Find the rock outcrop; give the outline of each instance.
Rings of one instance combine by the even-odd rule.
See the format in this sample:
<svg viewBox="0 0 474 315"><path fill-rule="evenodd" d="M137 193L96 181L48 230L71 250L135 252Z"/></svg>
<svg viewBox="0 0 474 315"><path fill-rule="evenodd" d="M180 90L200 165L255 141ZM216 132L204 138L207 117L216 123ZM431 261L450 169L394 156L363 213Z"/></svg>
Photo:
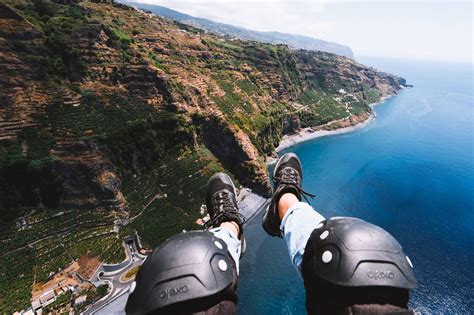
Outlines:
<svg viewBox="0 0 474 315"><path fill-rule="evenodd" d="M271 189L269 183L267 172L261 166L259 162L259 153L247 135L230 124L221 116L201 116L195 118L195 122L201 126L203 139L204 143L209 149L221 162L226 169L229 169L240 182L242 184L248 187L252 187L256 193L269 198Z"/></svg>
<svg viewBox="0 0 474 315"><path fill-rule="evenodd" d="M299 117L295 115L288 114L283 117L282 128L282 134L284 135L294 133L301 128L301 123Z"/></svg>
<svg viewBox="0 0 474 315"><path fill-rule="evenodd" d="M116 168L100 152L97 144L93 142L75 141L63 141L55 144L50 153L54 160L52 170L52 175L60 184L58 195L59 206L65 208L90 208L105 207L118 208L126 206L120 190L121 186L121 181L117 174Z"/></svg>
<svg viewBox="0 0 474 315"><path fill-rule="evenodd" d="M372 88L378 91L382 96L386 96L395 94L400 90L400 86L406 86L406 81L402 78L398 77L381 72L373 68L365 66L350 59L338 56L330 55L318 52L305 51L301 50L296 53L297 65L303 85L307 84L307 87L318 87L326 91L336 93L341 89L351 93L362 93L364 89Z"/></svg>

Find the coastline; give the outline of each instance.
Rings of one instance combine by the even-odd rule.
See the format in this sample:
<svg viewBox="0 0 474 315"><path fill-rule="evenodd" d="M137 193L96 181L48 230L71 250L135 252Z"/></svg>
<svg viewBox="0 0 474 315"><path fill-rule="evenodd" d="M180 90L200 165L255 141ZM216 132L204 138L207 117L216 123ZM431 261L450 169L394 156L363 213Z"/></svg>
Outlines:
<svg viewBox="0 0 474 315"><path fill-rule="evenodd" d="M291 147L302 142L310 140L327 136L341 134L345 133L349 133L366 126L370 123L375 119L375 114L371 113L367 119L352 126L337 129L333 130L314 130L315 127L310 127L302 128L297 134L287 135L283 136L281 141L279 145L275 150L277 153L284 149Z"/></svg>
<svg viewBox="0 0 474 315"><path fill-rule="evenodd" d="M323 137L328 136L349 133L365 127L371 123L375 118L376 114L373 110L372 112L368 117L368 118L352 126L345 127L332 130L315 130L315 128L320 128L325 125L302 128L297 134L287 135L283 136L278 146L275 150L276 154L282 150L293 146L306 141ZM390 98L397 94L391 94L393 95L384 96L377 102L368 105L373 108L383 103ZM275 158L269 157L267 160L267 164L271 164L277 161ZM332 120L329 124L334 122Z"/></svg>

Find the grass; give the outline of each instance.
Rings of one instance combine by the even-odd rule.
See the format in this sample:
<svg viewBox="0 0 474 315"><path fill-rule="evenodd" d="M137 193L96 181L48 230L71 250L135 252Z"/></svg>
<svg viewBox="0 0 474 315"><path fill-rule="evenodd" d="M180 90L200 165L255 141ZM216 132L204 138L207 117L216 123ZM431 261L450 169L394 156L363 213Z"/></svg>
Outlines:
<svg viewBox="0 0 474 315"><path fill-rule="evenodd" d="M231 118L238 114L237 113L236 109L243 109L244 113L248 114L252 113L252 109L248 103L243 99L241 95L237 94L234 90L234 82L230 79L226 78L222 75L214 75L213 78L216 82L223 90L225 93L225 95L221 97L214 97L214 100L220 109L227 115Z"/></svg>
<svg viewBox="0 0 474 315"><path fill-rule="evenodd" d="M31 296L32 285L34 278L34 254L32 248L25 248L19 251L8 253L1 257L0 264L0 309L6 313L12 313L26 308L31 304L30 300Z"/></svg>
<svg viewBox="0 0 474 315"><path fill-rule="evenodd" d="M121 245L121 240L119 239L117 234L110 232L106 234L99 234L85 238L83 240L75 242L75 244L70 244L70 247L68 248L70 255L76 259L80 257L85 255L96 256L100 256L105 262L110 263L119 263L125 259L125 255L123 249Z"/></svg>
<svg viewBox="0 0 474 315"><path fill-rule="evenodd" d="M131 268L121 277L122 282L123 281L128 281L134 279L140 268L140 266L135 266Z"/></svg>
<svg viewBox="0 0 474 315"><path fill-rule="evenodd" d="M239 80L234 83L243 91L248 95L251 95L260 94L261 92L260 88L253 82L251 80L245 79L243 80Z"/></svg>
<svg viewBox="0 0 474 315"><path fill-rule="evenodd" d="M366 86L364 86L364 97L368 102L369 103L373 103L379 101L381 97L380 93L375 89L374 88L370 88Z"/></svg>
<svg viewBox="0 0 474 315"><path fill-rule="evenodd" d="M207 38L202 40L202 43L207 46L211 48L217 49L221 49L226 50L231 52L234 51L238 52L242 52L243 50L242 46L236 43L231 42L226 40L220 40L213 38Z"/></svg>
<svg viewBox="0 0 474 315"><path fill-rule="evenodd" d="M165 60L159 58L156 54L152 53L150 53L149 57L151 61L156 67L161 69L167 73L169 72L170 68L170 67L165 61Z"/></svg>
<svg viewBox="0 0 474 315"><path fill-rule="evenodd" d="M350 110L353 115L358 115L369 112L369 113L371 112L371 108L364 102L358 101L352 101L349 106L352 108Z"/></svg>
<svg viewBox="0 0 474 315"><path fill-rule="evenodd" d="M47 112L54 134L60 136L64 134L75 137L81 137L86 136L86 132L95 135L106 135L112 133L117 133L124 129L129 125L152 116L154 112L152 108L143 102L138 102L127 99L115 94L112 94L100 97L91 91L84 91L80 106L74 107L64 105L59 102L53 103L47 108Z"/></svg>
<svg viewBox="0 0 474 315"><path fill-rule="evenodd" d="M109 288L108 284L105 284L101 285L96 288L94 287L90 288L81 294L85 294L87 297L87 301L79 305L74 306L74 310L75 314L81 314L87 307L107 294Z"/></svg>
<svg viewBox="0 0 474 315"><path fill-rule="evenodd" d="M134 41L132 37L131 37L126 33L120 29L120 25L115 24L117 25L115 26L105 28L105 33L109 36L108 43L109 45L114 46L120 45L122 49L123 48L128 48Z"/></svg>
<svg viewBox="0 0 474 315"><path fill-rule="evenodd" d="M60 308L71 304L73 300L73 294L69 291L67 291L59 296L56 301L55 301L51 304L43 308L43 312L47 313L60 309Z"/></svg>

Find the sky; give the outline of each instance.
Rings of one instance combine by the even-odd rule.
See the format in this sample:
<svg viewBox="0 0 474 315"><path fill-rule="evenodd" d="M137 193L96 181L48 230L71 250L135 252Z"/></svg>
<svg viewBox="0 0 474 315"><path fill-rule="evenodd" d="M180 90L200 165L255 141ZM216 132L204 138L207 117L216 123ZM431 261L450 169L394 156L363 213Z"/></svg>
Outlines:
<svg viewBox="0 0 474 315"><path fill-rule="evenodd" d="M253 0L135 0L140 2L164 6L190 15L261 31L277 31L308 36L349 46L354 52L355 56L373 56L435 60L444 60L464 62L473 62L473 0L462 1L456 0L421 0L415 1L397 0Z"/></svg>

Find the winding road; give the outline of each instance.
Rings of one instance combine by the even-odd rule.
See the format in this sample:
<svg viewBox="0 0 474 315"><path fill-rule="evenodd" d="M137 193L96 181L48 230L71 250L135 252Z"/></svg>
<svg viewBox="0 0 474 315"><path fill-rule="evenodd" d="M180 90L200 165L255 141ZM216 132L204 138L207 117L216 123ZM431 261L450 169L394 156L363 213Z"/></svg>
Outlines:
<svg viewBox="0 0 474 315"><path fill-rule="evenodd" d="M129 288L134 279L133 278L122 282L122 276L126 274L131 269L142 264L146 258L138 252L135 241L131 243L126 243L125 247L129 261L123 268L106 274L101 272L98 277L100 281L108 283L110 289L107 295L87 309L83 314L87 315L98 314L124 314L124 309L123 309L129 294Z"/></svg>

